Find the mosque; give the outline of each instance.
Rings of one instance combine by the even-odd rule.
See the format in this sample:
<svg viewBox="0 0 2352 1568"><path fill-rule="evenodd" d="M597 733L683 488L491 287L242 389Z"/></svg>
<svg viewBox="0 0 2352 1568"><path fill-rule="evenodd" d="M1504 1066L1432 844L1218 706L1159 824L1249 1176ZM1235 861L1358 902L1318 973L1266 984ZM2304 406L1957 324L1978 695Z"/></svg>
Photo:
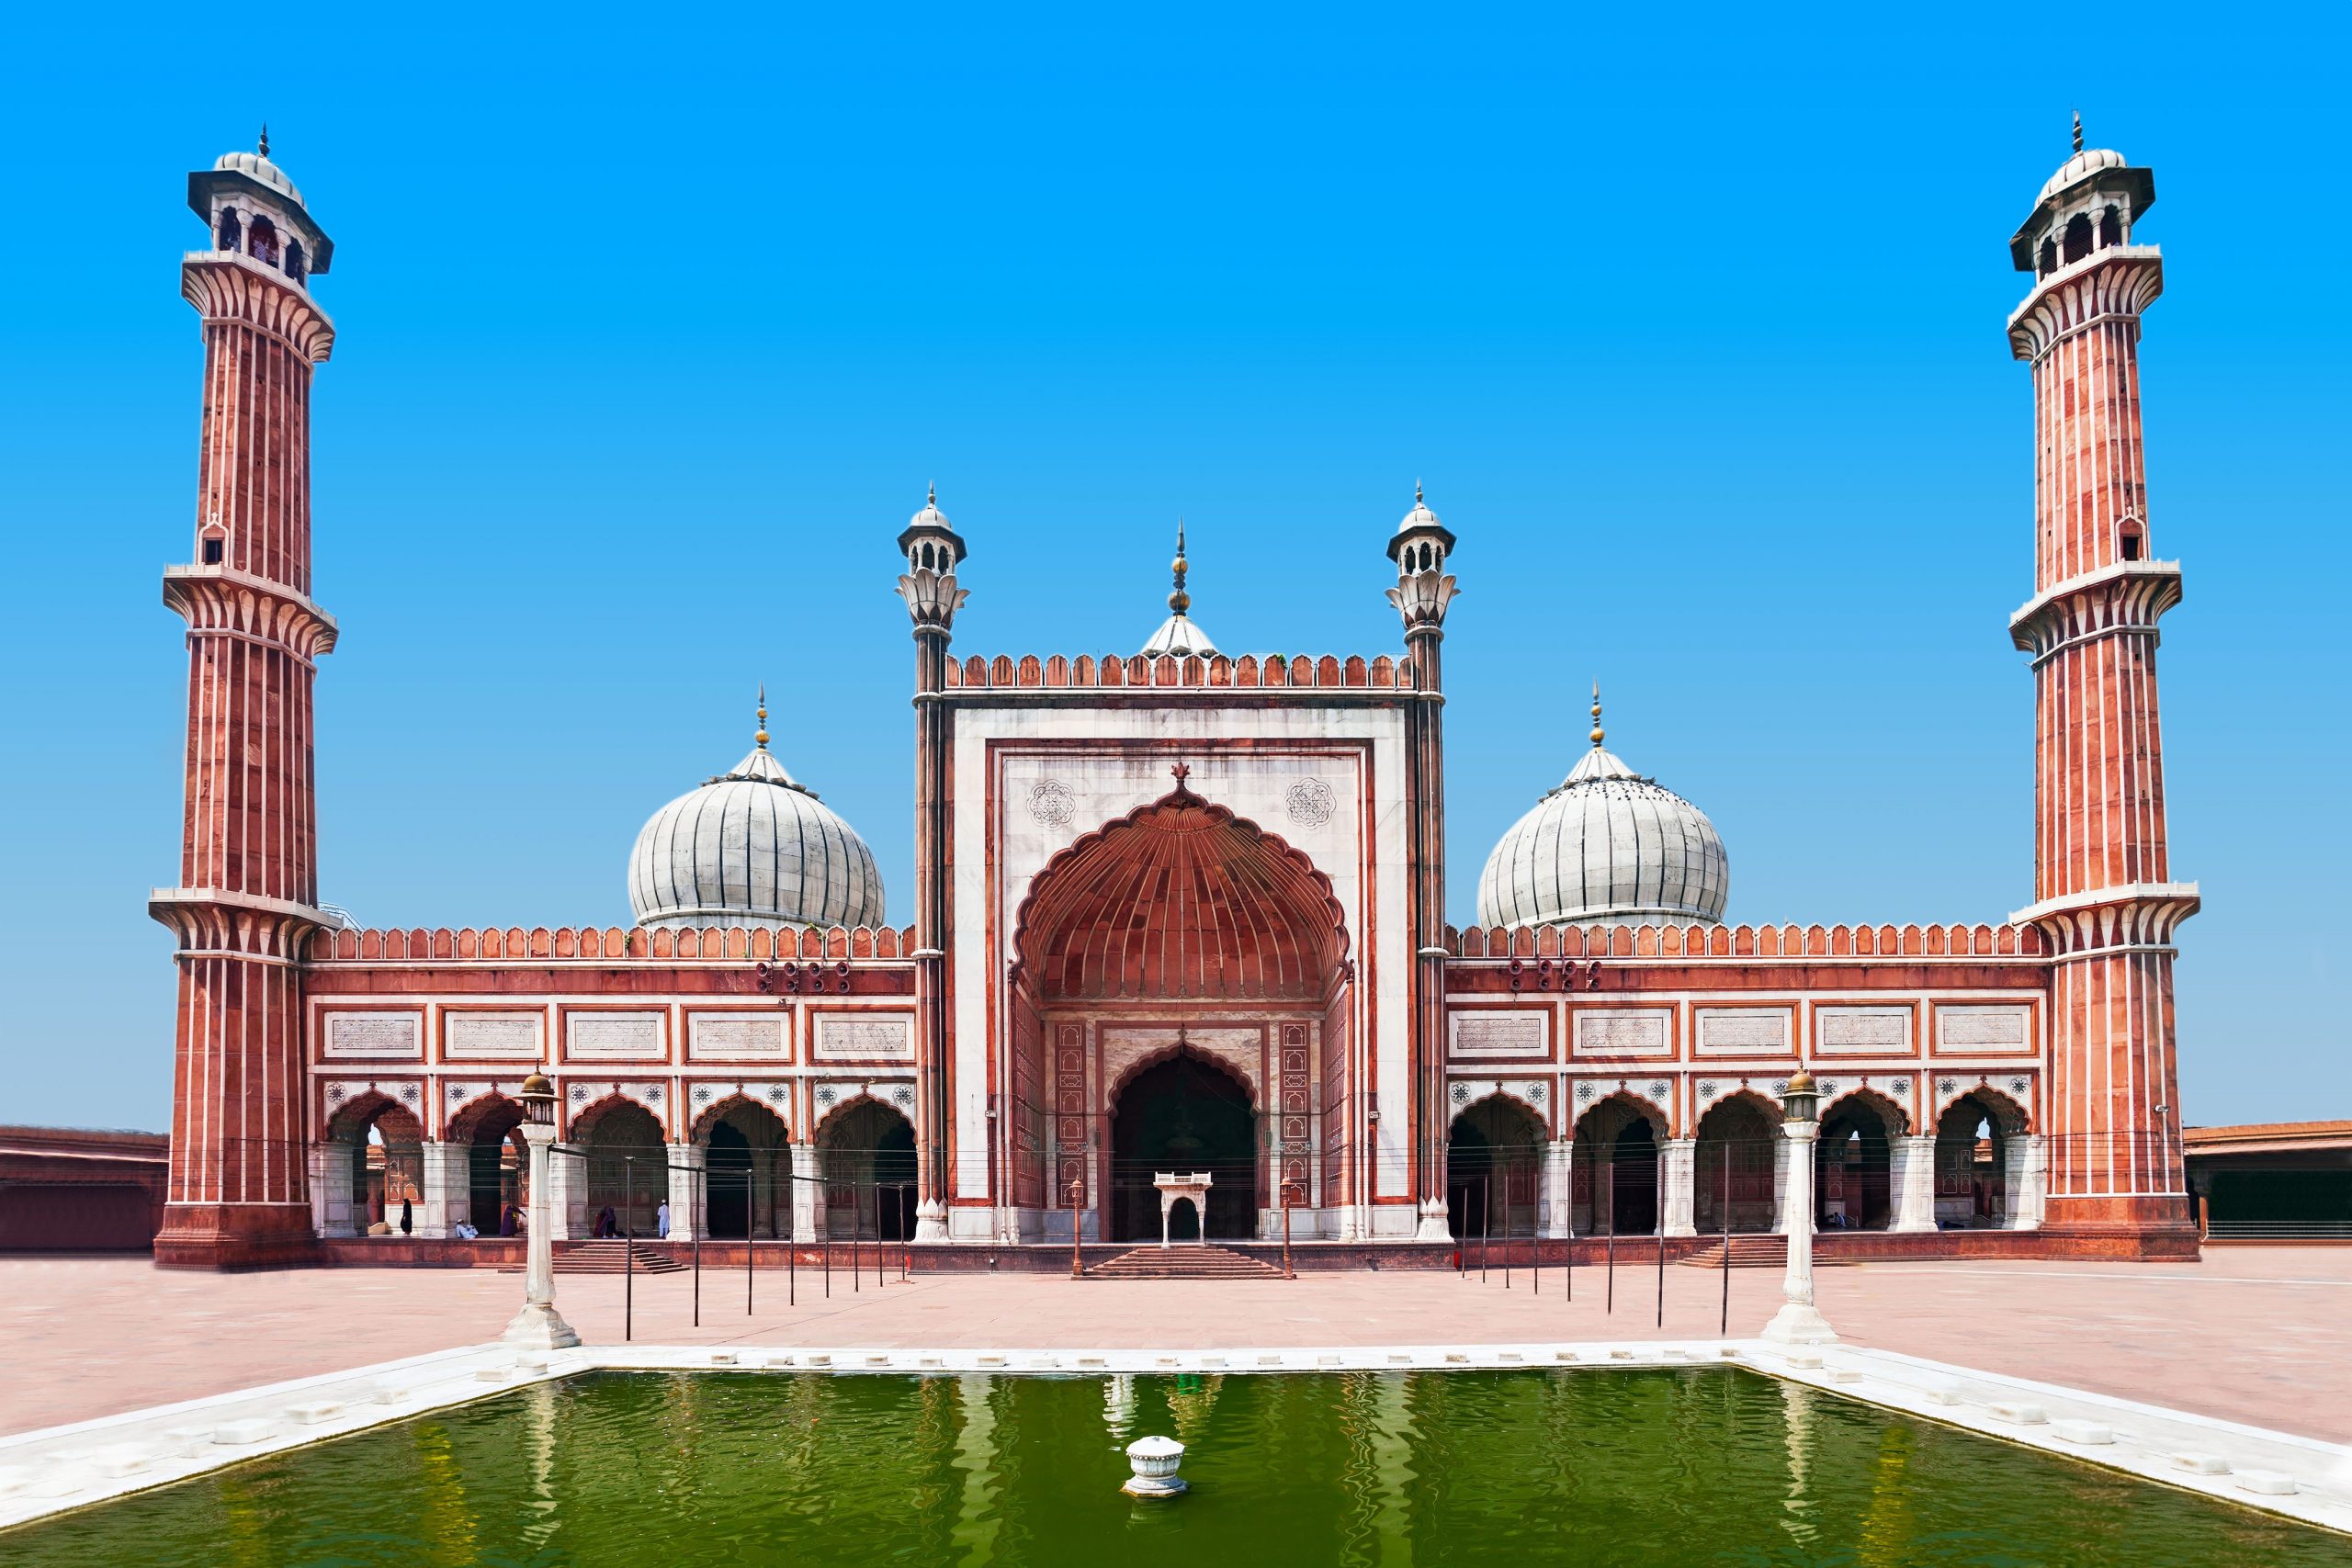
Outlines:
<svg viewBox="0 0 2352 1568"><path fill-rule="evenodd" d="M1224 652L1192 616L1180 536L1169 617L1135 652L956 653L956 616L985 577L933 495L896 536L913 642L914 886L890 900L852 817L820 796L822 755L778 756L764 710L741 760L650 814L628 855L628 926L358 930L318 888L311 685L337 626L311 597L309 388L335 335L316 297L334 248L264 141L188 177L208 241L181 267L206 350L192 558L164 570L164 602L187 620L189 665L184 859L150 909L177 939L175 1107L160 1262L215 1268L307 1259L453 1261L453 1248L510 1247L521 1079L543 1071L560 1094L552 1224L571 1241L615 1207L644 1235L664 1205L672 1239L877 1236L927 1249L943 1266L1050 1264L1080 1242L1158 1241L1163 1224L1243 1247L1288 1232L1331 1261L1433 1265L1465 1233L1568 1247L1590 1236L1658 1235L1678 1249L1788 1224L1778 1096L1801 1066L1819 1080L1823 1245L1869 1255L2194 1256L2175 1067L2174 931L2199 900L2169 872L2154 657L2180 569L2154 557L2144 491L2136 344L2163 265L2134 231L2154 200L2152 172L2080 142L2041 190L2009 249L2030 285L2007 330L2034 385L2034 578L2007 630L2030 668L2037 717L2034 886L2013 914L1927 925L1724 925L1728 852L1705 813L1609 750L1597 691L1589 739L1562 739L1564 774L1486 854L1474 927L1447 925L1442 663L1456 537L1419 495L1386 538L1399 644L1351 656ZM1198 1176L1170 1222L1157 1176Z"/></svg>

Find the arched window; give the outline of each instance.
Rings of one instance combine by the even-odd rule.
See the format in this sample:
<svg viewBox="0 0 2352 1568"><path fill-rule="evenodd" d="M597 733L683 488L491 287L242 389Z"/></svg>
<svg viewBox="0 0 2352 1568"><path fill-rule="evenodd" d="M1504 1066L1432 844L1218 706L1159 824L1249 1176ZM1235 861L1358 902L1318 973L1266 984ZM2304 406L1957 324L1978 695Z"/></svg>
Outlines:
<svg viewBox="0 0 2352 1568"><path fill-rule="evenodd" d="M2105 211L2100 220L2098 231L2098 243L2102 248L2123 244L2122 226L2119 209L2110 205Z"/></svg>
<svg viewBox="0 0 2352 1568"><path fill-rule="evenodd" d="M2088 215L2077 213L2065 226L2064 239L2064 260L2070 264L2088 254L2092 247L2092 226Z"/></svg>
<svg viewBox="0 0 2352 1568"><path fill-rule="evenodd" d="M2119 536L2119 548L2121 560L2135 561L2142 558L2143 543L2141 534L2136 523L2127 522L2120 530Z"/></svg>
<svg viewBox="0 0 2352 1568"><path fill-rule="evenodd" d="M216 248L224 252L237 252L241 247L241 223L235 209L224 208L219 216Z"/></svg>
<svg viewBox="0 0 2352 1568"><path fill-rule="evenodd" d="M249 226L249 253L257 260L275 266L279 260L277 233L270 221L266 217L255 216Z"/></svg>
<svg viewBox="0 0 2352 1568"><path fill-rule="evenodd" d="M304 254L299 241L289 240L286 245L283 269L288 277L300 285L306 276Z"/></svg>
<svg viewBox="0 0 2352 1568"><path fill-rule="evenodd" d="M2038 272L2042 276L2047 276L2054 271L2057 265L2057 249L2054 240L2045 237L2040 249Z"/></svg>

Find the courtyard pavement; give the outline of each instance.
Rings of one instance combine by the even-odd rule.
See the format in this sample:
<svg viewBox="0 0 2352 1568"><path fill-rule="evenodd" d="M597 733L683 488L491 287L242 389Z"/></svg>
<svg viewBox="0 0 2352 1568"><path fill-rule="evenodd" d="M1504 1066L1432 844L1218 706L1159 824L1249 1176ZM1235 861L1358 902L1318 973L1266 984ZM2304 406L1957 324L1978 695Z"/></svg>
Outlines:
<svg viewBox="0 0 2352 1568"><path fill-rule="evenodd" d="M699 1327L694 1325L692 1274L637 1277L633 1289L633 1338L645 1343L1056 1349L1462 1344L1713 1337L1718 1330L1722 1273L1669 1265L1660 1326L1656 1268L1619 1268L1611 1311L1601 1269L1577 1269L1571 1303L1560 1270L1487 1277L1418 1272L1307 1273L1295 1281L1077 1281L1051 1275L940 1275L876 1283L870 1249L860 1283L837 1268L829 1298L815 1269L800 1269L789 1306L784 1271L760 1269L747 1317L742 1272L704 1271ZM2352 1442L2352 1248L2214 1248L2200 1264L2133 1265L2060 1262L1887 1263L1822 1269L1815 1277L1820 1307L1847 1341L2343 1443ZM481 1269L326 1269L227 1275L158 1270L142 1258L0 1258L0 1435L41 1427L493 1339L520 1301L521 1276ZM624 1336L624 1282L619 1277L559 1275L558 1307L591 1344ZM1779 1305L1779 1270L1731 1270L1730 1332L1751 1336Z"/></svg>

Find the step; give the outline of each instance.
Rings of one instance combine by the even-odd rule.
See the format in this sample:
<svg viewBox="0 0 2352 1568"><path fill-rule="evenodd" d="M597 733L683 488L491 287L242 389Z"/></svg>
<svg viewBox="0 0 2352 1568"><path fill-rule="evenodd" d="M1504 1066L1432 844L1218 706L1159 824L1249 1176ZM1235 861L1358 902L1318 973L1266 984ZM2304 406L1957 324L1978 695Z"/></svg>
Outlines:
<svg viewBox="0 0 2352 1568"><path fill-rule="evenodd" d="M1728 1242L1728 1268L1782 1268L1787 1262L1787 1237L1777 1234L1749 1234L1734 1235ZM1681 1259L1683 1265L1705 1269L1721 1269L1726 1267L1726 1244L1719 1240Z"/></svg>
<svg viewBox="0 0 2352 1568"><path fill-rule="evenodd" d="M558 1273L623 1273L630 1268L630 1243L618 1239L600 1239L568 1244L555 1253L554 1269ZM639 1242L634 1245L634 1270L642 1273L665 1273L680 1271L684 1268L667 1248L667 1244Z"/></svg>
<svg viewBox="0 0 2352 1568"><path fill-rule="evenodd" d="M1164 1247L1144 1245L1088 1269L1090 1278L1113 1279L1258 1280L1281 1277L1279 1270L1264 1262L1225 1247L1201 1244L1184 1244Z"/></svg>

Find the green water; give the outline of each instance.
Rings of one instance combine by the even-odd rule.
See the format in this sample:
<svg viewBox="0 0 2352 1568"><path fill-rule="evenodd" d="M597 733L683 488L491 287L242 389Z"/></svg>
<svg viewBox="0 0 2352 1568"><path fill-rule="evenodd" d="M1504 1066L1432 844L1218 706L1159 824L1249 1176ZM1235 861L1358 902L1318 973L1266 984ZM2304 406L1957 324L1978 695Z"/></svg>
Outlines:
<svg viewBox="0 0 2352 1568"><path fill-rule="evenodd" d="M1241 1568L1241 1564L1593 1563L2222 1565L2352 1563L2352 1540L1724 1367L1650 1371L1533 1371L1082 1379L614 1373L538 1387L265 1461L0 1536L0 1563L81 1568L305 1564L1029 1563ZM1126 1441L1155 1431L1184 1439L1190 1496L1141 1503L1121 1495Z"/></svg>

